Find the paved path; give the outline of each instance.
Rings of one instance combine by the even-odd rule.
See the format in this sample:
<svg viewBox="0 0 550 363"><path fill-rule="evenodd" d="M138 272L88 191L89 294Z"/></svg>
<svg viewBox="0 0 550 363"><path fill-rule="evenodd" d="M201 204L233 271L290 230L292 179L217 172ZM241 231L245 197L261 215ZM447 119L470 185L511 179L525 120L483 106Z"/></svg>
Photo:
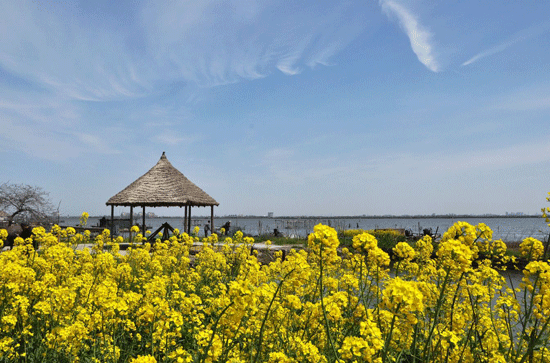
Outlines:
<svg viewBox="0 0 550 363"><path fill-rule="evenodd" d="M256 250L261 252L272 251L284 251L288 252L292 249L300 249L305 248L301 245L268 245L264 243L256 243L251 246ZM84 248L88 248L91 250L94 244L88 243L86 244L79 244L76 248L76 250L83 250ZM130 245L126 243L122 243L119 251L122 255L126 255L127 251L126 250ZM226 244L223 242L214 243L216 247L221 247ZM193 244L193 247L199 247L204 244L201 242L197 242ZM5 246L1 251L6 251L9 249Z"/></svg>

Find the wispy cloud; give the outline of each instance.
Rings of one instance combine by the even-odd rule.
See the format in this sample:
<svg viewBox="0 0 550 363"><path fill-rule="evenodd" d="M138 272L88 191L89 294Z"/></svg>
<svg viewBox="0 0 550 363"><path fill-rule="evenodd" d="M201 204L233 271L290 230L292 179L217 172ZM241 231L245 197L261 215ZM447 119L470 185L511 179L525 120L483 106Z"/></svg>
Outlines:
<svg viewBox="0 0 550 363"><path fill-rule="evenodd" d="M180 136L173 131L168 130L164 130L164 131L157 135L153 137L153 140L160 143L167 144L172 146L180 144L184 142L187 144L195 143L201 141L204 137L198 134L194 134L185 136Z"/></svg>
<svg viewBox="0 0 550 363"><path fill-rule="evenodd" d="M488 56L496 54L503 51L509 47L520 41L520 39L514 39L488 49L480 53L479 53L462 64L462 66L466 66Z"/></svg>
<svg viewBox="0 0 550 363"><path fill-rule="evenodd" d="M215 0L201 0L181 2L148 0L137 3L125 0L106 6L110 9L99 17L95 6L22 0L18 2L0 2L0 14L7 14L0 23L0 72L10 75L19 88L0 81L0 125L11 131L8 136L0 134L0 140L39 158L62 160L87 153L117 153L117 137L133 139L131 128L147 132L155 142L178 146L202 138L198 135L187 136L178 126L194 117L186 106L196 102L214 86L261 78L280 71L289 75L298 74L303 68L329 64L330 59L354 39L365 26L357 21L343 21L352 10L349 4L334 4L319 8L297 5L291 9L286 5L271 1L241 0L222 2ZM113 133L107 132L100 136L97 131L106 127L119 128ZM172 121L177 124L153 129L150 122L166 124ZM31 135L38 132L49 140L48 144ZM18 143L8 140L13 136L18 139L33 140ZM120 11L128 12L121 22ZM51 151L41 153L49 144Z"/></svg>
<svg viewBox="0 0 550 363"><path fill-rule="evenodd" d="M8 149L21 151L34 158L53 161L58 161L70 159L82 153L84 148L71 140L70 136L63 132L55 131L49 129L43 126L41 127L22 125L13 118L4 116L0 118L0 128L3 132L0 135L0 139L2 146Z"/></svg>
<svg viewBox="0 0 550 363"><path fill-rule="evenodd" d="M513 92L496 98L487 106L489 110L524 111L550 110L550 88L546 86L540 86L536 85L513 91Z"/></svg>
<svg viewBox="0 0 550 363"><path fill-rule="evenodd" d="M148 86L144 77L147 72L132 55L126 41L127 34L116 29L99 26L82 21L77 6L55 7L55 11L46 11L40 2L21 2L17 3L5 2L0 3L0 12L9 15L4 18L0 27L0 66L21 77L66 99L91 101L110 100L143 95ZM135 75L141 74L141 79Z"/></svg>
<svg viewBox="0 0 550 363"><path fill-rule="evenodd" d="M440 71L440 66L435 57L432 42L432 33L419 22L418 17L405 7L393 1L387 0L380 0L381 7L387 14L396 16L401 26L408 36L413 51L416 55L419 61L423 64L430 70L434 72Z"/></svg>
<svg viewBox="0 0 550 363"><path fill-rule="evenodd" d="M205 87L234 83L244 79L251 80L261 78L277 70L289 75L298 74L303 67L329 63L329 59L356 37L365 26L357 21L342 22L350 10L350 5L333 4L329 8L288 10L286 6L271 2L244 0L221 2L214 0L199 0L191 2L151 1L132 3L134 9L124 26L90 17L79 5L55 7L54 11L46 11L40 2L1 2L0 13L9 14L0 25L0 66L68 99L88 101L107 101L141 97L152 93L166 82L180 81Z"/></svg>
<svg viewBox="0 0 550 363"><path fill-rule="evenodd" d="M477 54L463 63L462 66L466 66L478 61L479 60L484 58L504 51L510 47L522 41L532 38L545 32L549 30L550 26L550 21L542 24L538 24L522 30L516 33L509 39L499 44Z"/></svg>
<svg viewBox="0 0 550 363"><path fill-rule="evenodd" d="M344 14L349 11L347 6L336 4L322 11L311 8L306 12L293 5L291 11L285 6L268 2L253 2L252 10L243 10L251 5L249 1L236 1L237 7L219 4L215 1L203 0L188 4L171 2L161 5L155 1L148 2L142 12L142 20L148 45L155 57L155 61L160 67L169 69L184 79L199 85L207 87L237 82L242 79L255 79L262 78L276 70L288 75L298 75L305 66L313 67L317 64L328 64L329 59L356 37L365 25L358 26L358 21L343 22ZM182 18L174 19L175 14L183 14Z"/></svg>
<svg viewBox="0 0 550 363"><path fill-rule="evenodd" d="M93 152L105 154L116 154L120 153L120 151L110 146L103 136L100 136L89 133L75 132L74 136L85 145L86 145L93 150Z"/></svg>
<svg viewBox="0 0 550 363"><path fill-rule="evenodd" d="M110 154L118 152L116 146L121 134L128 134L128 130L118 131L111 126L107 129L103 128L99 132L98 123L86 123L86 113L91 111L80 103L65 100L52 94L46 94L42 91L16 90L4 86L2 99L0 103L0 143L39 159L44 159L54 161L62 161L76 158L87 153L100 154Z"/></svg>

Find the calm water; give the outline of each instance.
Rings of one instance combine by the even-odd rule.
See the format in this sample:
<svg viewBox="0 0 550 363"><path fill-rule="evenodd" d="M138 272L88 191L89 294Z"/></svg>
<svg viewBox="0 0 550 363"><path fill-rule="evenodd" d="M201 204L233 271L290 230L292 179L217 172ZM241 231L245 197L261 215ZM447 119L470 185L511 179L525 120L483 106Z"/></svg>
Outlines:
<svg viewBox="0 0 550 363"><path fill-rule="evenodd" d="M416 233L426 228L432 228L433 232L443 233L458 220L462 220L474 225L480 223L486 223L493 231L493 239L501 239L506 242L520 241L527 237L534 237L541 240L547 240L550 229L542 218L486 218L482 217L461 219L445 218L428 218L424 219L414 218L346 218L342 219L326 218L269 218L265 217L255 218L220 217L215 219L215 227L218 228L226 222L230 220L232 228L238 226L247 234L253 235L272 233L275 228L287 236L304 236L313 231L313 227L319 223L326 224L338 229L358 228L363 229L392 228L409 229ZM160 217L158 218L146 218L146 225L152 232L164 223L168 222L173 228L183 229L183 217ZM60 225L69 226L76 226L79 222L79 217L63 217ZM204 217L192 218L192 228L199 225L202 235L204 224L209 220ZM89 217L88 226L95 226L99 224L99 218ZM141 219L136 218L134 222L141 224Z"/></svg>

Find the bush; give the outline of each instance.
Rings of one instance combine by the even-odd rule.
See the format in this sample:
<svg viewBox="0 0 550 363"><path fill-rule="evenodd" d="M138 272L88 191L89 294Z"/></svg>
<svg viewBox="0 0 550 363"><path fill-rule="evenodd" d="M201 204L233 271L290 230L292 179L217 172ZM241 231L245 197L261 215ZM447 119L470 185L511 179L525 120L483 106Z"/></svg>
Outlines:
<svg viewBox="0 0 550 363"><path fill-rule="evenodd" d="M392 250L399 242L403 242L407 241L406 237L398 231L391 229L366 230L360 229L351 229L349 230L345 230L340 233L340 237L342 241L342 245L347 246L351 246L351 242L354 236L364 233L368 233L376 237L378 241L378 246L387 252Z"/></svg>
<svg viewBox="0 0 550 363"><path fill-rule="evenodd" d="M307 250L294 251L266 265L261 265L250 250L255 241L239 232L219 246L216 234L202 240L184 233L173 236L167 241L141 245L142 235L122 254L107 230L90 241L90 233L80 234L54 226L50 232L36 227L34 238L41 244L38 252L33 249L32 240L17 239L13 250L0 252L0 362L288 362L528 362L548 361L550 310L550 265L536 259L526 264L521 290L511 290L492 262L506 257L505 245L492 240L487 227L458 222L443 237L435 250L430 237L424 237L413 246L391 239L395 260L392 274L389 269L390 259L374 235L363 231L351 237L350 247L341 248L336 230L319 224L308 237ZM537 241L525 241L525 251L540 250ZM92 249L78 250L78 243L93 243ZM201 245L195 256L190 256L190 250L197 241ZM490 257L474 266L481 253ZM0 230L0 239L7 234Z"/></svg>

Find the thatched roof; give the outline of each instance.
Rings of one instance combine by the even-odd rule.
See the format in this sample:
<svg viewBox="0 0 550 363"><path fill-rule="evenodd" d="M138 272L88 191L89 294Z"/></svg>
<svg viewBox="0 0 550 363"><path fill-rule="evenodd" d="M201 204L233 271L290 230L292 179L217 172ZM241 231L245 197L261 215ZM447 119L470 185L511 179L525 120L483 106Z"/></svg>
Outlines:
<svg viewBox="0 0 550 363"><path fill-rule="evenodd" d="M120 192L109 199L106 204L118 206L152 206L156 207L165 206L182 206L186 205L199 206L207 206L218 205L220 204L188 179L170 163L163 152L161 157L157 164L146 173Z"/></svg>

